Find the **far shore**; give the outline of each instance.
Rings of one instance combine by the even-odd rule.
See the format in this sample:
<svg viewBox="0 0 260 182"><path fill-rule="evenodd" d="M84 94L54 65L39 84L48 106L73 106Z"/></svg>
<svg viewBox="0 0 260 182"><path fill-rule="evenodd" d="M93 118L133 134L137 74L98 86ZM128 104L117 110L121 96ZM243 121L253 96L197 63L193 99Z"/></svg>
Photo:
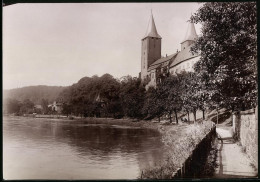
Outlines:
<svg viewBox="0 0 260 182"><path fill-rule="evenodd" d="M87 124L102 124L115 125L126 126L143 128L152 129L159 130L157 131L163 132L169 129L173 127L171 126L179 127L177 126L181 127L189 125L188 123L184 123L180 120L178 125L174 122L171 123L167 120L163 120L159 121L154 119L152 120L142 120L131 118L123 118L119 119L111 118L107 118L87 117L77 117L73 116L73 118L69 116L69 117L62 115L37 115L33 117L32 115L19 116L5 115L5 117L29 118L32 119L48 119L58 121L63 121L72 122L76 124L79 124L83 122Z"/></svg>

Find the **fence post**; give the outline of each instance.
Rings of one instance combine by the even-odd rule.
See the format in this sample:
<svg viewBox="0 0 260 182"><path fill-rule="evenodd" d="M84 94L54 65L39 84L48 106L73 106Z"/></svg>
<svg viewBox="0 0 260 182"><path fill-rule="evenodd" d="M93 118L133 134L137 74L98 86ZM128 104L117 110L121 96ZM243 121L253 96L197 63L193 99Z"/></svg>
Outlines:
<svg viewBox="0 0 260 182"><path fill-rule="evenodd" d="M232 115L232 123L233 131L233 135L237 141L238 139L239 141L240 135L240 114L237 110L236 112L233 112Z"/></svg>

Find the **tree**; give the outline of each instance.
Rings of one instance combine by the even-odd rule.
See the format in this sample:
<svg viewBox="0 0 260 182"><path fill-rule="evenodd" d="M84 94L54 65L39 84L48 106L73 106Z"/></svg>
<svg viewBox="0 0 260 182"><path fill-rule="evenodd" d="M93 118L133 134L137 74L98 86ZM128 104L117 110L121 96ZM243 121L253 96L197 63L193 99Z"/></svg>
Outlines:
<svg viewBox="0 0 260 182"><path fill-rule="evenodd" d="M14 113L19 113L21 106L21 105L20 101L19 101L15 99L12 99L8 98L4 100L4 105L3 103L4 111L9 114Z"/></svg>
<svg viewBox="0 0 260 182"><path fill-rule="evenodd" d="M23 114L25 113L28 114L32 114L34 110L34 104L31 100L27 99L25 99L22 103L20 109L20 111L19 112Z"/></svg>
<svg viewBox="0 0 260 182"><path fill-rule="evenodd" d="M205 84L205 85L209 84L206 88L210 94L211 98L215 98L220 95L223 102L222 102L221 107L229 108L233 110L246 108L255 107L257 103L257 75L256 60L257 46L256 11L256 2L209 2L211 3L206 3L191 17L191 21L202 24L202 36L198 38L195 44L192 48L192 52L199 52L201 55L200 61L195 65L195 70Z"/></svg>
<svg viewBox="0 0 260 182"><path fill-rule="evenodd" d="M141 82L140 78L139 78L128 76L122 78L120 90L120 98L121 104L123 107L123 109L124 115L133 118L140 118L144 115L142 115L142 110L144 103L145 93L145 89Z"/></svg>
<svg viewBox="0 0 260 182"><path fill-rule="evenodd" d="M181 78L177 76L172 76L172 75L168 77L163 79L163 81L158 85L158 89L161 90L161 96L162 102L164 106L164 110L170 117L170 123L171 121L171 117L173 111L175 115L176 124L177 123L178 125L178 112L181 111L183 104L181 97L182 88L181 85Z"/></svg>
<svg viewBox="0 0 260 182"><path fill-rule="evenodd" d="M192 78L191 73L184 72L180 72L182 73L178 74L178 77L180 77L181 83L181 89L182 91L180 95L182 101L184 113L185 111L188 117L188 121L190 122L190 112L194 111L193 110L192 99L194 92L193 94L193 90L191 90L191 86Z"/></svg>
<svg viewBox="0 0 260 182"><path fill-rule="evenodd" d="M68 118L68 115L72 113L72 106L70 104L64 103L63 102L62 109L62 114L63 114L67 115Z"/></svg>
<svg viewBox="0 0 260 182"><path fill-rule="evenodd" d="M189 86L187 95L189 96L189 101L188 103L190 108L193 113L194 117L194 121L196 121L196 112L197 110L201 110L203 113L203 119L205 119L205 111L207 106L206 103L208 98L208 94L205 83L200 81L201 79L199 74L192 72L190 73L188 73Z"/></svg>
<svg viewBox="0 0 260 182"><path fill-rule="evenodd" d="M42 99L41 102L41 104L43 111L44 114L48 114L49 110L48 105L49 103L47 99Z"/></svg>
<svg viewBox="0 0 260 182"><path fill-rule="evenodd" d="M95 116L99 117L102 116L106 116L106 117L110 116L119 117L121 109L120 111L121 106L120 105L119 98L120 82L112 76L108 74L105 74L100 77L95 75L91 77L86 77L82 78L75 84L63 90L63 91L58 98L63 100L66 104L70 105L72 112L77 115L86 116ZM99 96L100 101L95 101ZM102 103L100 102L102 100Z"/></svg>
<svg viewBox="0 0 260 182"><path fill-rule="evenodd" d="M118 116L122 115L122 109L119 96L120 94L120 89L121 85L119 81L112 76L108 74L104 74L100 79L99 81L101 85L99 92L100 96L100 98L102 102L99 107L101 112L107 114L105 115L110 115L114 117L120 117Z"/></svg>
<svg viewBox="0 0 260 182"><path fill-rule="evenodd" d="M145 99L144 104L142 109L143 115L147 117L148 119L151 118L158 117L159 123L160 121L160 119L164 112L164 104L165 104L161 98L161 93L159 89L155 89L154 87L150 87L147 91L145 95Z"/></svg>

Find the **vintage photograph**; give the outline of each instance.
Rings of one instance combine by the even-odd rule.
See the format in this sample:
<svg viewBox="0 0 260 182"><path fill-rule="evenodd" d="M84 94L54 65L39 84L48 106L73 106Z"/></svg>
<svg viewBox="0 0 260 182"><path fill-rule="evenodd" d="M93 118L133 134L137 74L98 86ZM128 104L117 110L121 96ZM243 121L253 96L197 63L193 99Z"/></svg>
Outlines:
<svg viewBox="0 0 260 182"><path fill-rule="evenodd" d="M257 49L257 12L256 1L246 2L217 2L119 3L15 3L3 1L2 43L3 59L2 65L3 87L2 117L3 153L3 180L151 180L201 179L258 179L258 114Z"/></svg>

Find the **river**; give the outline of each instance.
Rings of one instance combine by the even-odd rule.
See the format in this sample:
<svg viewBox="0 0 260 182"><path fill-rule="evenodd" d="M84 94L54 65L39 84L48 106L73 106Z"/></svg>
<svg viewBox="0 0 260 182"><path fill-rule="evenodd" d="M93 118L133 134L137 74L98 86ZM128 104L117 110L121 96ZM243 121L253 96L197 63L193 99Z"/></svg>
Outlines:
<svg viewBox="0 0 260 182"><path fill-rule="evenodd" d="M136 179L144 168L158 164L163 160L164 152L160 133L154 130L134 127L100 124L89 124L86 122L79 122L57 119L41 119L18 117L3 117L3 175L4 179Z"/></svg>

